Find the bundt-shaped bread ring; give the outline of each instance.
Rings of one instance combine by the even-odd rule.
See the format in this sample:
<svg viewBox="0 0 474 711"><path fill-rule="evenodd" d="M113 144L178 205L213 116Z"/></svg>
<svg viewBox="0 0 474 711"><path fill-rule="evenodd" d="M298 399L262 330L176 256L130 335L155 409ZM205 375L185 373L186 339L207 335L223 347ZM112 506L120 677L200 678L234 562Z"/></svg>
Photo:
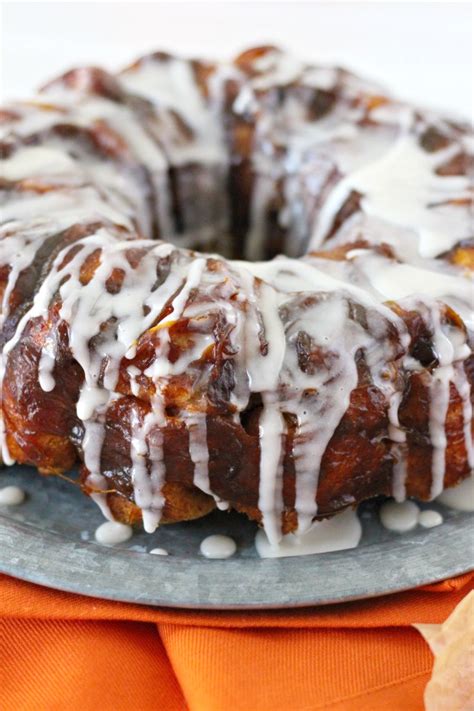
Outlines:
<svg viewBox="0 0 474 711"><path fill-rule="evenodd" d="M74 69L47 86L34 101L13 104L0 113L2 131L0 276L2 359L2 447L4 463L29 463L45 474L62 474L80 463L80 484L108 516L153 530L159 524L204 516L215 507L235 509L262 523L272 543L288 531L305 531L313 520L378 495L431 499L472 472L473 296L474 245L472 241L472 137L465 126L390 98L383 90L339 68L308 66L272 47L250 50L228 65L184 60L161 52L145 57L115 76L96 68Z"/></svg>

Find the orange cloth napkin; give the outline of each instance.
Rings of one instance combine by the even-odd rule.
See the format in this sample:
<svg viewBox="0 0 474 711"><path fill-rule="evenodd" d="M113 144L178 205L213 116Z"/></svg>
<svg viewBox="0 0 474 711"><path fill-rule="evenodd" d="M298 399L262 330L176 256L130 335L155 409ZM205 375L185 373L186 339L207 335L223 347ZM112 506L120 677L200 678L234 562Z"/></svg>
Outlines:
<svg viewBox="0 0 474 711"><path fill-rule="evenodd" d="M0 708L4 711L289 711L423 711L423 691L432 670L432 655L417 631L410 626L412 622L441 623L474 585L474 573L404 593L371 600L303 610L247 612L176 611L105 601L51 590L0 575Z"/></svg>

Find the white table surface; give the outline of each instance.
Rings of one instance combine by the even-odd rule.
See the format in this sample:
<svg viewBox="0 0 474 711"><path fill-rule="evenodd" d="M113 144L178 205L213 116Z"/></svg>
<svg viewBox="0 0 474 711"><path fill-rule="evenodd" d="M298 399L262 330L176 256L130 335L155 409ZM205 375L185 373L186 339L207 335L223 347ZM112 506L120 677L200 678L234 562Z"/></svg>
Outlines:
<svg viewBox="0 0 474 711"><path fill-rule="evenodd" d="M260 2L175 2L4 2L2 9L0 90L3 98L24 97L44 81L70 67L85 64L98 64L113 69L152 49L165 49L184 54L212 57L228 57L252 44L275 43L296 51L303 57L324 63L337 62L382 82L399 95L424 105L449 109L453 114L472 116L473 73L472 54L472 7L466 2Z"/></svg>

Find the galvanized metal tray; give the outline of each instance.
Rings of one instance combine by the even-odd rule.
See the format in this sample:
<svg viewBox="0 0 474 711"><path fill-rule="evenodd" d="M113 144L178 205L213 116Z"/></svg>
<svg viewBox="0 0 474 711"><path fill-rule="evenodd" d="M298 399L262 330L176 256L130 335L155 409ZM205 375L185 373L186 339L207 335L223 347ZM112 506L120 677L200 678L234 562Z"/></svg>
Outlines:
<svg viewBox="0 0 474 711"><path fill-rule="evenodd" d="M438 504L428 505L442 512L445 523L433 529L418 528L402 535L389 533L379 524L375 502L362 508L360 512L363 528L362 541L357 549L320 555L262 560L258 558L254 547L255 525L236 515L218 512L198 521L161 527L153 536L138 531L130 541L111 549L95 543L94 530L104 520L95 505L70 484L54 477L41 477L32 469L17 466L0 471L0 487L15 483L26 490L28 499L19 507L0 507L0 570L10 575L57 589L113 600L172 607L227 609L276 608L319 605L372 597L403 590L466 572L474 567L473 554L474 532L472 514L452 511ZM223 533L234 537L238 546L237 554L229 560L207 560L198 553L201 540L212 533ZM153 547L163 547L171 554L165 557L148 554Z"/></svg>

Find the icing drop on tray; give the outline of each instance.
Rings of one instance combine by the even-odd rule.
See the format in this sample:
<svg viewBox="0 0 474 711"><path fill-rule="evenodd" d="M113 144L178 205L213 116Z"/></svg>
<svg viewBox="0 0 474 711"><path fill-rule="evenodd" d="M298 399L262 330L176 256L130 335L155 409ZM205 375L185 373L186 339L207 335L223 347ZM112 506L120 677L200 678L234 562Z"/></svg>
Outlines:
<svg viewBox="0 0 474 711"><path fill-rule="evenodd" d="M382 523L385 528L391 531L402 533L407 532L417 527L420 510L418 506L415 502L407 500L403 502L389 501L382 504L379 511L379 516Z"/></svg>
<svg viewBox="0 0 474 711"><path fill-rule="evenodd" d="M236 542L230 537L224 535L216 534L215 535L211 535L202 540L200 547L200 553L205 557L211 559L227 559L234 555L237 549Z"/></svg>
<svg viewBox="0 0 474 711"><path fill-rule="evenodd" d="M133 530L131 526L114 521L106 521L97 528L94 535L97 542L104 545L113 546L125 542L131 538L133 534Z"/></svg>
<svg viewBox="0 0 474 711"><path fill-rule="evenodd" d="M419 513L418 520L419 525L425 528L430 528L435 527L443 523L443 518L442 514L437 511L431 510L424 510Z"/></svg>
<svg viewBox="0 0 474 711"><path fill-rule="evenodd" d="M272 545L268 539L264 530L259 530L256 536L255 543L258 554L261 558L289 557L294 556L326 553L354 548L359 544L362 534L362 528L356 512L349 509L331 518L314 522L309 531L299 536L292 533L284 535L278 545Z"/></svg>
<svg viewBox="0 0 474 711"><path fill-rule="evenodd" d="M10 485L0 489L0 506L14 506L19 505L24 502L25 497L25 493L23 489L14 485Z"/></svg>
<svg viewBox="0 0 474 711"><path fill-rule="evenodd" d="M473 474L456 486L445 490L441 495L437 497L437 500L446 506L459 511L474 512L474 474Z"/></svg>

